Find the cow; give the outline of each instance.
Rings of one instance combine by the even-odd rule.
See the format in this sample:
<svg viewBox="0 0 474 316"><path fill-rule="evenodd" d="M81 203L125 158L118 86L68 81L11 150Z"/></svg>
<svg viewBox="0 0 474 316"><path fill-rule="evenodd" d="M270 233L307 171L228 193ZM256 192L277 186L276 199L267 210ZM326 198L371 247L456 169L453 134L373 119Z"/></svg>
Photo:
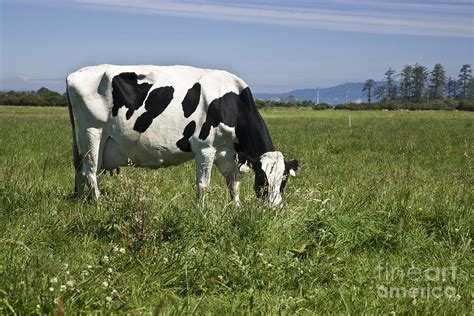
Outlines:
<svg viewBox="0 0 474 316"><path fill-rule="evenodd" d="M283 154L275 150L267 128L255 105L250 88L243 80L227 71L195 68L188 66L163 66L145 65L123 66L105 64L83 68L70 74L66 79L69 115L72 128L72 138L75 173L75 191L78 196L83 195L85 183L89 187L92 199L99 199L98 176L104 170L113 170L123 166L158 168L178 165L194 158L196 169L196 183L198 200L202 200L210 185L211 170L214 163L225 178L232 200L236 205L240 205L239 192L240 181L245 173L253 170L255 174L254 188L257 196L272 205L278 205L282 199L281 194L290 175L294 176L298 168L298 160L285 162ZM75 120L78 126L76 134Z"/></svg>

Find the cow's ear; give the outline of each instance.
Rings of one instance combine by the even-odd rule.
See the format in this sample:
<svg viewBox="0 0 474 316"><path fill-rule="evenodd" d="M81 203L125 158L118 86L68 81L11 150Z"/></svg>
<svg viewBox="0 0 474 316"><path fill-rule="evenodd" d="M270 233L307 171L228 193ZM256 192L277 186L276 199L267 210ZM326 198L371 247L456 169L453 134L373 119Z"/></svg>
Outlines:
<svg viewBox="0 0 474 316"><path fill-rule="evenodd" d="M291 176L296 176L296 172L298 169L298 161L296 160L293 160L285 162L285 174L289 174Z"/></svg>
<svg viewBox="0 0 474 316"><path fill-rule="evenodd" d="M255 161L255 160L244 153L242 152L238 152L236 155L236 164L237 162L239 172L244 173L246 173L252 170L253 169L253 165Z"/></svg>

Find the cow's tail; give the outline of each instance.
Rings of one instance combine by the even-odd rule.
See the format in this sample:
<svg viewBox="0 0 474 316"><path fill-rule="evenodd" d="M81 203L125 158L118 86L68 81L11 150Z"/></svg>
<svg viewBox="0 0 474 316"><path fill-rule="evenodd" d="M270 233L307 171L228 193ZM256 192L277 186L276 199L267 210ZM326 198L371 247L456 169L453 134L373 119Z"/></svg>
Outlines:
<svg viewBox="0 0 474 316"><path fill-rule="evenodd" d="M66 91L66 95L68 107L69 116L72 130L72 137L73 153L73 157L74 165L76 172L80 167L81 161L77 143L76 132L74 114L73 115L72 105L69 94L67 80L66 78L66 84L67 88Z"/></svg>

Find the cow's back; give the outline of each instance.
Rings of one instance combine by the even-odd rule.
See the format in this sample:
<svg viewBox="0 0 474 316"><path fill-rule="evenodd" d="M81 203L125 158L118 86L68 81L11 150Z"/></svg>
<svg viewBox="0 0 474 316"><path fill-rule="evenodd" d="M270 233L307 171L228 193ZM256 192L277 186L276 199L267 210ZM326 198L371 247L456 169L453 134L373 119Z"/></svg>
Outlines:
<svg viewBox="0 0 474 316"><path fill-rule="evenodd" d="M241 79L225 71L203 69L184 66L153 66L149 65L129 66L99 65L80 69L67 77L68 90L79 127L97 126L103 129L105 137L111 138L119 151L124 152L137 163L144 166L157 166L175 164L192 157L189 140L198 136L206 117L209 104L214 100L230 92L238 94L247 86ZM214 143L213 136L203 140L197 140L204 146Z"/></svg>
<svg viewBox="0 0 474 316"><path fill-rule="evenodd" d="M172 87L174 91L172 103L177 104L182 102L188 91L195 83L199 83L204 107L214 100L229 92L238 93L248 86L243 80L234 75L222 70L203 69L187 66L168 66L138 65L124 66L104 64L95 66L84 67L70 74L67 78L67 89L73 104L73 108L85 107L97 118L107 122L108 112L112 111L114 103L113 83L120 80L120 76L135 75L136 86L146 84L150 85L147 93L161 87ZM138 108L143 106L143 104L137 104ZM174 106L168 107L174 110ZM135 91L126 91L130 93Z"/></svg>

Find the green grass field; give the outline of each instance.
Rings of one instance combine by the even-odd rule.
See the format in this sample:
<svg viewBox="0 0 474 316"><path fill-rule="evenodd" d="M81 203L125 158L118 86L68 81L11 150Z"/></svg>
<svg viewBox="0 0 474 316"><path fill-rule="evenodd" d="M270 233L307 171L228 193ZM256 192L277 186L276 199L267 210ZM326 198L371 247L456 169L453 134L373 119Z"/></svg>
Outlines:
<svg viewBox="0 0 474 316"><path fill-rule="evenodd" d="M195 202L194 162L163 170L123 169L119 176L103 175L101 183L103 197L100 203L72 200L73 174L69 119L65 108L4 107L0 109L0 176L1 182L0 227L0 314L39 314L56 312L88 312L98 310L128 312L227 313L231 312L294 313L416 313L468 314L473 312L474 296L472 238L474 223L474 112L360 112L297 110L268 110L263 113L275 144L290 159L300 159L300 171L285 189L283 208L267 209L256 200L251 175L242 184L242 208L236 208L230 203L223 179L214 168L211 191L203 208Z"/></svg>

